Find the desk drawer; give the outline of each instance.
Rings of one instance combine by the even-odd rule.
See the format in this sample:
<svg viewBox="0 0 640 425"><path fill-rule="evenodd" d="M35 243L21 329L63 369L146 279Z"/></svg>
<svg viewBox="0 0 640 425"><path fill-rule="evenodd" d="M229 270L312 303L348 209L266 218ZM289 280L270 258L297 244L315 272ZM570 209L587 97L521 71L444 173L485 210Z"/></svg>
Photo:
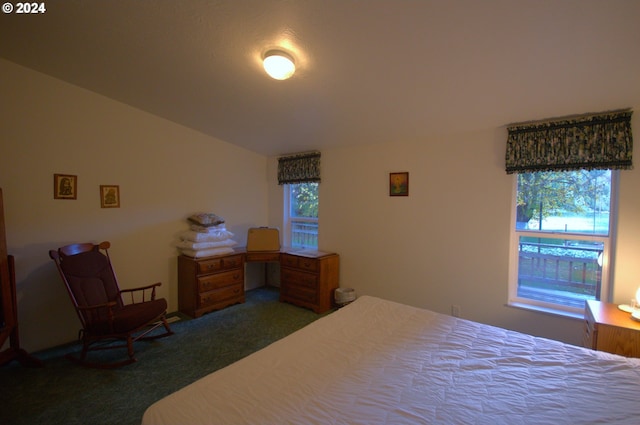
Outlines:
<svg viewBox="0 0 640 425"><path fill-rule="evenodd" d="M198 286L198 292L205 292L237 284L244 284L244 274L242 269L235 270L199 277L197 278Z"/></svg>
<svg viewBox="0 0 640 425"><path fill-rule="evenodd" d="M211 260L206 260L198 261L198 274L202 274L215 272L225 270L231 269L238 268L242 266L242 255L234 255L209 259Z"/></svg>
<svg viewBox="0 0 640 425"><path fill-rule="evenodd" d="M281 299L285 299L291 301L294 299L303 302L305 306L310 306L315 305L318 301L318 291L303 287L299 286L281 286L280 290L281 294Z"/></svg>
<svg viewBox="0 0 640 425"><path fill-rule="evenodd" d="M227 300L232 299L243 296L243 287L240 283L235 285L229 286L221 289L207 292L200 294L199 299L200 303L199 307L204 308L211 305L218 304Z"/></svg>
<svg viewBox="0 0 640 425"><path fill-rule="evenodd" d="M283 254L281 260L283 266L288 267L295 268L311 272L316 272L319 268L319 262L317 259L304 257L300 256L296 256L285 254Z"/></svg>
<svg viewBox="0 0 640 425"><path fill-rule="evenodd" d="M298 267L298 261L299 257L294 256L286 254L282 254L281 257L281 266L296 268Z"/></svg>
<svg viewBox="0 0 640 425"><path fill-rule="evenodd" d="M317 274L313 274L291 269L285 268L281 268L281 287L283 284L287 286L289 285L303 287L310 289L315 291L318 286L318 280L319 278Z"/></svg>

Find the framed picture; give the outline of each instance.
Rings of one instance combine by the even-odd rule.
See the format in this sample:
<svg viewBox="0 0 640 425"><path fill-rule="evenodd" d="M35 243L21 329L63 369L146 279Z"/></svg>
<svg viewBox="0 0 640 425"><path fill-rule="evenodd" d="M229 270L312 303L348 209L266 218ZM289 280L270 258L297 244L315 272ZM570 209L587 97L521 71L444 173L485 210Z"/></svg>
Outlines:
<svg viewBox="0 0 640 425"><path fill-rule="evenodd" d="M77 175L54 174L54 199L77 199Z"/></svg>
<svg viewBox="0 0 640 425"><path fill-rule="evenodd" d="M394 173L390 173L389 186L389 196L408 196L409 192L409 172L396 172Z"/></svg>
<svg viewBox="0 0 640 425"><path fill-rule="evenodd" d="M119 186L115 185L100 185L100 190L101 208L120 208L120 201Z"/></svg>

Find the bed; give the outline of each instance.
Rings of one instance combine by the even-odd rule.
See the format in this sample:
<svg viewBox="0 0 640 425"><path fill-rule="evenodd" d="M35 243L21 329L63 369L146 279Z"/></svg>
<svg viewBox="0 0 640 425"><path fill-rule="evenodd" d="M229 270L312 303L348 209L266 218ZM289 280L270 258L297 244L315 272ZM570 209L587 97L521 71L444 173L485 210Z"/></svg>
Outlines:
<svg viewBox="0 0 640 425"><path fill-rule="evenodd" d="M144 414L142 425L209 424L464 424L640 424L640 359L629 359L448 316L364 295L356 301L251 355L209 375L151 405Z"/></svg>

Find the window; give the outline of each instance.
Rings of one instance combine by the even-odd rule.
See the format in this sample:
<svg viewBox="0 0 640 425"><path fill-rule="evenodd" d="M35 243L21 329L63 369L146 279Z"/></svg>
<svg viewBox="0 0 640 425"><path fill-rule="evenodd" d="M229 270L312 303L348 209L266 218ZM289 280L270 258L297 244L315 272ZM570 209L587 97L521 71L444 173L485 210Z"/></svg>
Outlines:
<svg viewBox="0 0 640 425"><path fill-rule="evenodd" d="M320 181L320 152L309 152L300 154L286 156L278 158L278 184L284 186L284 243L289 246L296 247L318 249L318 189Z"/></svg>
<svg viewBox="0 0 640 425"><path fill-rule="evenodd" d="M308 248L317 249L318 245L318 183L314 182L312 183L305 183L289 184L285 186L285 204L284 208L285 214L284 218L285 224L285 244L292 247Z"/></svg>
<svg viewBox="0 0 640 425"><path fill-rule="evenodd" d="M531 172L518 174L516 180L514 222L512 228L509 297L510 304L583 315L585 299L607 299L608 287L608 266L610 262L614 225L616 221L615 200L619 171L599 170L552 171Z"/></svg>
<svg viewBox="0 0 640 425"><path fill-rule="evenodd" d="M586 299L609 299L609 265L613 259L612 251L616 219L616 196L620 170L632 169L631 109L509 125L505 159L507 174L518 173L514 197L509 276L509 304L548 310L576 316L582 316Z"/></svg>

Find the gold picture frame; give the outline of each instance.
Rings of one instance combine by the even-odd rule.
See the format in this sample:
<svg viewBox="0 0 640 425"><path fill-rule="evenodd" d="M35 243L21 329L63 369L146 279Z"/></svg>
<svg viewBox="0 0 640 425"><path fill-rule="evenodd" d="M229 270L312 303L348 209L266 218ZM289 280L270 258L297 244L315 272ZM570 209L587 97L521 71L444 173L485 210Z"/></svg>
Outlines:
<svg viewBox="0 0 640 425"><path fill-rule="evenodd" d="M390 174L389 183L389 196L409 196L409 172L395 172Z"/></svg>
<svg viewBox="0 0 640 425"><path fill-rule="evenodd" d="M101 208L120 208L120 202L119 185L100 185L100 192Z"/></svg>
<svg viewBox="0 0 640 425"><path fill-rule="evenodd" d="M69 199L73 200L77 199L77 175L59 174L54 174L54 199Z"/></svg>

